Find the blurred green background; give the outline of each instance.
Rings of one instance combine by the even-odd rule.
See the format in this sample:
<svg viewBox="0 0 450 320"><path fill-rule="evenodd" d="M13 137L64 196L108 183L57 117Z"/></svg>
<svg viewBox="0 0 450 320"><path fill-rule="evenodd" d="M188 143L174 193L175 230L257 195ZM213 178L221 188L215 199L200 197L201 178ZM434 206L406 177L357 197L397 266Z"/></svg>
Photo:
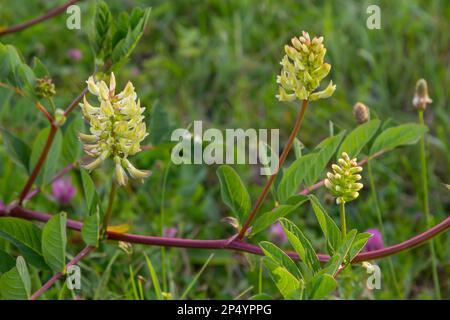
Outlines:
<svg viewBox="0 0 450 320"><path fill-rule="evenodd" d="M333 66L329 78L338 85L333 98L312 103L299 136L307 151L328 136L330 120L336 129L351 129L356 125L352 115L352 105L360 100L371 108L372 116L394 123L417 122L417 114L412 105L415 82L422 77L428 81L432 103L424 114L431 132L428 138L431 211L436 223L447 217L450 207L446 185L450 180L449 124L450 50L450 2L443 0L417 1L407 0L385 1L271 1L267 0L147 1L108 1L112 12L131 11L133 6L152 6L152 13L147 31L129 61L116 75L119 87L129 80L133 82L143 105L148 107L149 126L170 133L170 129L187 126L195 120L204 120L204 128L279 128L282 142L288 137L298 106L279 102L274 98L277 91L276 78L285 43L305 29L312 35L324 35L328 61ZM169 166L171 145L165 136L153 142L151 131L148 143L153 143L155 148L138 156L139 167L151 168L154 174L142 185L134 185L121 192L115 210L114 223L131 223L133 232L152 235L160 232L161 207L165 215L164 225L178 227L177 237L220 238L232 235L233 229L220 221L228 212L221 202L214 166ZM93 67L93 57L89 44L95 1L80 1L82 29L69 31L65 25L66 13L16 34L1 37L1 42L15 45L29 62L36 55L46 64L56 85L58 107L64 107L80 92ZM426 229L421 203L418 144L390 153L376 160L373 164L387 235L384 240L387 245L402 241ZM396 279L389 273L387 260L379 260L383 275L382 290L364 291L365 269L357 267L342 276L336 298L431 298L433 293L428 245L392 257ZM161 276L160 249L134 246L134 253L129 257L111 243L83 263L88 276L83 293L86 298L131 298L128 263L148 280L141 251L147 252ZM259 258L227 252L217 253L188 298L232 298L253 286L242 298L257 294ZM0 126L11 129L31 144L38 130L46 125L45 120L27 100L14 97L6 90L0 87ZM208 255L207 251L167 249L169 288L176 297L191 280ZM63 1L19 1L0 0L0 27L6 27L39 15ZM0 198L6 203L16 196L26 177L0 148ZM362 231L376 226L377 221L368 186L360 199L349 206L348 223ZM449 298L449 238L447 233L436 240L443 297ZM308 206L302 206L291 218L306 227L317 248L323 249L317 224ZM238 170L249 188L252 199L256 198L263 180L255 166L238 166ZM366 27L367 7L376 3L381 9L381 30L370 30ZM43 194L28 205L34 209L54 212L61 209ZM71 218L80 219L85 209L80 187L75 202L67 210ZM107 193L108 168L94 173L101 194ZM278 297L272 283L264 273L264 291ZM80 60L70 55L70 49L81 50ZM273 207L273 202L267 200L261 213ZM331 205L327 208L337 217L336 207ZM320 189L316 194L323 199L327 193ZM79 176L75 171L72 181L79 184ZM252 241L268 238L267 232ZM167 171L166 191L162 186ZM108 265L114 255L118 262ZM105 282L104 269L110 270ZM72 243L79 241L74 233ZM78 111L72 117L82 117Z"/></svg>

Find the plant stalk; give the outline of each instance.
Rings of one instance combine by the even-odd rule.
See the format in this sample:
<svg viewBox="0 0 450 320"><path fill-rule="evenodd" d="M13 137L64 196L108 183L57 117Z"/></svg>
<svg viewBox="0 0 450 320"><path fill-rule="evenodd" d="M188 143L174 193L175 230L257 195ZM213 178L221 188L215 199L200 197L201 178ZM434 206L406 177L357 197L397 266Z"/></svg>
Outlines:
<svg viewBox="0 0 450 320"><path fill-rule="evenodd" d="M340 212L341 230L343 238L345 238L347 233L346 228L346 219L345 206L345 202L342 201L339 205Z"/></svg>
<svg viewBox="0 0 450 320"><path fill-rule="evenodd" d="M279 169L280 169L285 161L295 139L302 124L305 113L308 106L309 100L303 100L301 107L296 119L295 123L288 140L286 145L278 161L277 167L275 171L266 182L266 183L255 204L244 225L238 235L237 239L242 240L245 236L248 229L262 203L270 189L270 188L276 177Z"/></svg>
<svg viewBox="0 0 450 320"><path fill-rule="evenodd" d="M427 169L426 151L425 142L425 138L423 135L420 140L420 150L421 172L421 177L423 196L423 205L426 218L427 227L430 228L432 224L432 219L429 208L428 184ZM434 241L432 239L429 243L431 255L432 269L432 274L434 285L435 290L436 298L440 300L441 298L441 293L438 274L437 265L437 261L436 257ZM425 126L424 119L424 110L419 108L418 112L419 120L420 125Z"/></svg>

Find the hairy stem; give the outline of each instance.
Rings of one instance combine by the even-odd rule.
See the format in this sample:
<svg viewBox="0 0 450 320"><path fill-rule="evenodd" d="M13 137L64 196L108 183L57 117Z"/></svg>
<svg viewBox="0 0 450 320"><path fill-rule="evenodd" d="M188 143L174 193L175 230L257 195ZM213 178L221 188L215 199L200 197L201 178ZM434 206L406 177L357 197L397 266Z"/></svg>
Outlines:
<svg viewBox="0 0 450 320"><path fill-rule="evenodd" d="M110 240L114 240L146 245L186 248L211 249L224 249L245 252L261 255L264 255L260 247L239 240L231 241L227 239L204 240L147 236L125 233L119 233L108 231L106 236ZM433 227L409 239L397 244L378 250L360 253L351 261L354 263L382 258L396 254L415 247L444 232L450 228L450 217L447 218ZM44 222L48 221L53 215L45 213L29 210L19 206L8 209L0 209L0 216L8 215L29 220L34 220ZM81 231L83 223L79 221L67 219L67 227L74 230ZM329 255L318 254L319 261L325 262L329 260ZM298 260L299 258L295 252L285 251L291 258Z"/></svg>
<svg viewBox="0 0 450 320"><path fill-rule="evenodd" d="M345 238L347 233L346 230L346 219L345 206L345 202L342 201L339 205L340 213L341 230L343 238Z"/></svg>
<svg viewBox="0 0 450 320"><path fill-rule="evenodd" d="M308 100L303 100L301 107L296 119L295 123L288 140L286 145L278 161L278 163L274 173L270 177L267 181L262 191L258 197L256 202L245 223L238 236L238 239L241 240L245 237L245 235L259 208L264 200L266 196L269 191L272 184L277 175L278 171L281 167L286 159L289 152L301 126L306 110L308 106Z"/></svg>
<svg viewBox="0 0 450 320"><path fill-rule="evenodd" d="M426 219L427 227L430 228L432 224L432 219L429 208L428 186L427 167L426 153L425 142L425 138L423 135L420 140L420 150L421 172L421 177L423 196L423 205L425 213ZM435 290L436 298L440 300L441 298L441 293L438 275L437 266L437 262L435 250L434 242L432 239L429 243L431 255L432 269L432 274ZM419 109L418 113L419 117L419 121L420 125L425 126L424 119L424 109Z"/></svg>

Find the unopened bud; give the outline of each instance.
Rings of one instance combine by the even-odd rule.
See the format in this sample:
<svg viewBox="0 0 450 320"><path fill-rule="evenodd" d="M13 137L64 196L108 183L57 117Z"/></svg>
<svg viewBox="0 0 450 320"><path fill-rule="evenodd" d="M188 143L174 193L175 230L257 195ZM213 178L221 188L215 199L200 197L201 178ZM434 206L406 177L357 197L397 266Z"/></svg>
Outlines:
<svg viewBox="0 0 450 320"><path fill-rule="evenodd" d="M421 110L425 110L428 104L432 103L432 99L429 97L428 92L428 87L427 83L425 79L419 79L416 84L415 94L413 100L413 104L416 109Z"/></svg>
<svg viewBox="0 0 450 320"><path fill-rule="evenodd" d="M66 118L64 110L57 108L59 109L56 109L54 118L56 126L62 126L66 122Z"/></svg>
<svg viewBox="0 0 450 320"><path fill-rule="evenodd" d="M370 120L370 111L368 107L364 104L360 102L357 102L353 107L353 115L358 124L362 124Z"/></svg>
<svg viewBox="0 0 450 320"><path fill-rule="evenodd" d="M42 78L37 79L35 90L36 95L41 98L49 98L53 97L56 93L55 86L52 81L52 79L47 76L45 76Z"/></svg>

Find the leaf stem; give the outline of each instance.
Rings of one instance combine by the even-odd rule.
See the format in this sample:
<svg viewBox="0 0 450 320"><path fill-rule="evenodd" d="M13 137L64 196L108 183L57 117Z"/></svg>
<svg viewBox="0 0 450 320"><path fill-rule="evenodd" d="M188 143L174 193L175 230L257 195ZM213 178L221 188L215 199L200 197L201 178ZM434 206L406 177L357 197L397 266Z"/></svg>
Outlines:
<svg viewBox="0 0 450 320"><path fill-rule="evenodd" d="M423 196L423 205L425 213L426 219L427 227L430 228L432 224L432 219L429 208L428 184L427 169L426 151L425 144L425 136L420 137L420 150L421 172L421 177ZM435 290L436 298L440 300L441 298L441 293L438 275L437 266L437 262L435 250L434 242L432 239L429 243L431 255L432 269L432 274ZM424 110L419 108L418 112L419 120L420 125L425 126L424 119Z"/></svg>
<svg viewBox="0 0 450 320"><path fill-rule="evenodd" d="M345 238L347 233L346 230L346 217L345 206L345 202L343 201L339 204L340 212L341 230L343 238Z"/></svg>
<svg viewBox="0 0 450 320"><path fill-rule="evenodd" d="M305 113L308 106L309 100L303 100L301 107L296 119L295 123L285 147L278 161L277 167L275 171L266 182L266 183L262 191L258 197L256 202L237 238L238 240L242 240L245 236L248 229L262 203L270 189L271 186L276 177L279 170L285 161L295 139L302 124Z"/></svg>

